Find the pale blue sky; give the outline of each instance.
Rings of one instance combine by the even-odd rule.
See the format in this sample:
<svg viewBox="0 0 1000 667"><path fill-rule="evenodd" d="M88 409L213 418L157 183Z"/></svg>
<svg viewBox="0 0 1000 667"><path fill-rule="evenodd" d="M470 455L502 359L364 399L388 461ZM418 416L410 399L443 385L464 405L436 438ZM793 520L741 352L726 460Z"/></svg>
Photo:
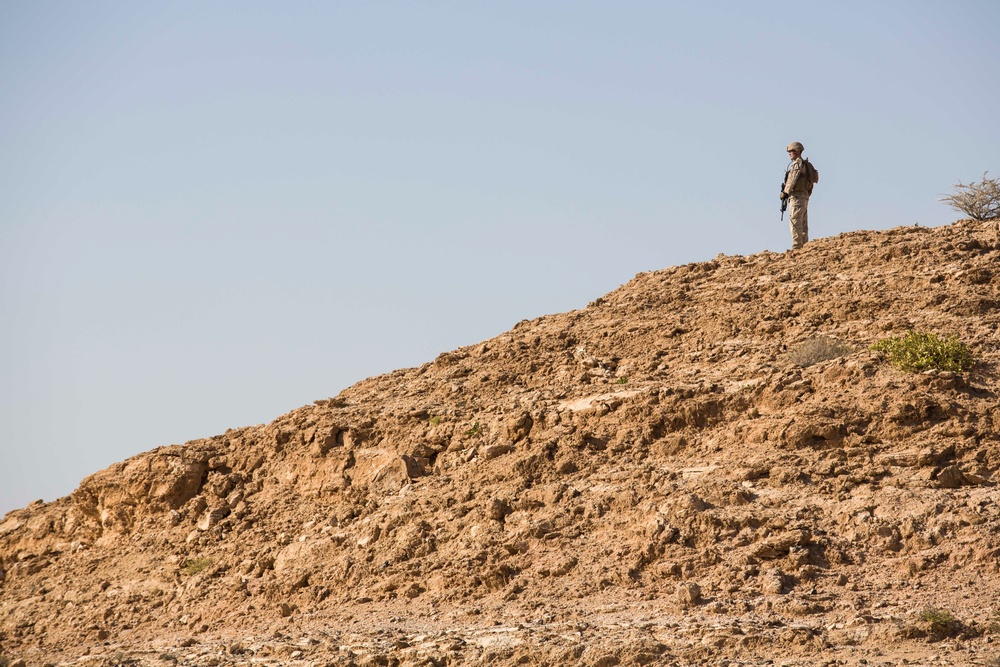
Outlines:
<svg viewBox="0 0 1000 667"><path fill-rule="evenodd" d="M812 237L907 224L941 225L960 217L936 199L954 184L1000 171L1000 49L995 33L1000 11L996 1L787 3L761 2L65 2L0 0L0 515L38 498L53 499L71 492L84 476L139 452L265 421L372 375L429 361L438 353L495 336L525 318L579 308L641 272L728 254L786 250L788 223L779 221L777 194L789 141L801 140L823 176L810 207Z"/></svg>

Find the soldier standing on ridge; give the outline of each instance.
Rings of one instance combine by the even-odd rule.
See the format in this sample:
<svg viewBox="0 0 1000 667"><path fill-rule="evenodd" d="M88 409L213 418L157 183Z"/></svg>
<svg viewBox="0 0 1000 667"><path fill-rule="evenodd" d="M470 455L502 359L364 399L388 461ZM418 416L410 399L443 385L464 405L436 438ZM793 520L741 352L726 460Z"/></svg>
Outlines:
<svg viewBox="0 0 1000 667"><path fill-rule="evenodd" d="M803 146L800 142L794 142L788 145L787 149L791 162L786 171L780 198L783 202L782 210L783 212L785 199L789 205L790 224L793 249L801 248L808 240L808 201L812 191L814 183L818 182L818 173L808 160L802 158Z"/></svg>

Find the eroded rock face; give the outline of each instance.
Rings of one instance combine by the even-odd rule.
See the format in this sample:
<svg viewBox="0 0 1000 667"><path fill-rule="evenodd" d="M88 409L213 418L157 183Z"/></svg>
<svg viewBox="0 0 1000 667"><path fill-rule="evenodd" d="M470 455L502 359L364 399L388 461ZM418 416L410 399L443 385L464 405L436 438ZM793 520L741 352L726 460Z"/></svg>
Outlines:
<svg viewBox="0 0 1000 667"><path fill-rule="evenodd" d="M164 447L115 465L85 479L71 497L78 512L88 520L77 527L101 535L108 530L114 533L129 533L144 517L162 514L169 510L178 510L198 495L207 481L215 445L193 444L186 446Z"/></svg>
<svg viewBox="0 0 1000 667"><path fill-rule="evenodd" d="M18 510L0 520L0 655L71 664L83 657L169 654L214 664L245 664L247 658L354 664L700 664L710 658L752 663L778 655L803 666L834 649L865 655L894 650L919 661L927 637L963 637L973 653L990 629L974 621L994 614L1000 527L995 473L1000 464L1000 412L996 392L1000 250L992 228L967 220L945 228L859 232L813 242L794 255L732 256L641 275L582 310L525 321L495 339L443 354L424 366L376 377L265 424L139 455L85 479L71 497ZM971 373L906 374L890 368L869 345L911 328L960 337L981 359ZM848 346L840 355L799 366L790 352L821 336ZM928 605L960 615L945 634L928 631Z"/></svg>

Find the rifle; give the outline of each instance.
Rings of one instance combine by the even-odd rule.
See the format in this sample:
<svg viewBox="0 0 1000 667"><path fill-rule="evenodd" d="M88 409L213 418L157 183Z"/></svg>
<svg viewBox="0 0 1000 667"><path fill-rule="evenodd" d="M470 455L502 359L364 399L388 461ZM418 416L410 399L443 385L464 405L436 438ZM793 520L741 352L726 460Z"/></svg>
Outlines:
<svg viewBox="0 0 1000 667"><path fill-rule="evenodd" d="M781 215L781 219L783 222L783 215L787 208L788 197L781 198L781 205L780 209ZM783 194L789 171L790 168L786 170L784 178L781 184L780 191Z"/></svg>

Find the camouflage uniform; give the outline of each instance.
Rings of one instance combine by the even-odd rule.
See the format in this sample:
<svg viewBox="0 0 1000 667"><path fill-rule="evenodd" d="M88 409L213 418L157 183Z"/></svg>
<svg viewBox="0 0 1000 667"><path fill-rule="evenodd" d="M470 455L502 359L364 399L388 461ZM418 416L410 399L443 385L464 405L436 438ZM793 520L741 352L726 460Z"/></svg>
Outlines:
<svg viewBox="0 0 1000 667"><path fill-rule="evenodd" d="M804 160L800 157L793 160L787 172L783 191L788 197L790 226L793 249L802 247L808 240L808 208L809 193L806 172L802 165Z"/></svg>

